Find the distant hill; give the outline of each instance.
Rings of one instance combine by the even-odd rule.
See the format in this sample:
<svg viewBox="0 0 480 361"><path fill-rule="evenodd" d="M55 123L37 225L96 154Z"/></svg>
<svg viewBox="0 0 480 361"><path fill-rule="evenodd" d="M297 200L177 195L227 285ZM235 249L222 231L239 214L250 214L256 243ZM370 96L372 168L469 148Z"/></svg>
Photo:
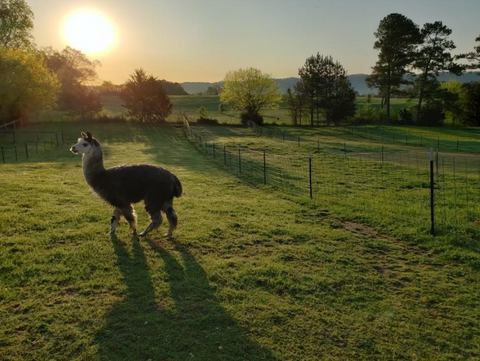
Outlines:
<svg viewBox="0 0 480 361"><path fill-rule="evenodd" d="M355 74L347 76L351 82L354 89L361 95L376 94L376 90L368 88L365 82L366 74ZM188 94L193 94L202 93L207 90L209 86L218 85L223 86L223 81L211 83L205 82L185 82L180 84ZM440 81L448 81L452 79L455 79L463 83L475 81L480 81L480 76L476 73L467 73L461 76L460 77L450 73L443 73L438 76ZM275 79L275 81L279 86L283 94L286 93L288 88L293 89L294 85L299 81L299 78L291 77L292 78Z"/></svg>

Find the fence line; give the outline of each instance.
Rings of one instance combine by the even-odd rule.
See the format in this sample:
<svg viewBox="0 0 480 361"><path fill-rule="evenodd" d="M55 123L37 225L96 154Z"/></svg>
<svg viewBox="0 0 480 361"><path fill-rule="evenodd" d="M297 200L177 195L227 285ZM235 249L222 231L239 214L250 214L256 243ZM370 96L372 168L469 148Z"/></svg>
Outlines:
<svg viewBox="0 0 480 361"><path fill-rule="evenodd" d="M380 130L368 129L353 126L330 128L337 130L345 136L377 142L383 145L394 145L416 147L427 149L433 148L439 151L447 148L451 151L462 152L473 152L468 147L468 142L463 142L458 139L454 140L443 140L438 137L435 138L412 134L391 132L383 129ZM315 139L311 136L297 136L291 135L283 131L269 127L263 127L251 121L247 121L246 125L249 127L258 135L271 138L275 138L284 141L291 141L295 142L299 145L305 144L316 145L319 152L321 144L324 151L326 148L325 144L320 143L319 136ZM328 150L334 150L342 152L342 147L332 147ZM471 137L480 139L480 135L474 136L472 133ZM476 155L480 152L480 148L474 151Z"/></svg>
<svg viewBox="0 0 480 361"><path fill-rule="evenodd" d="M383 226L394 231L402 228L402 235L414 235L419 232L428 233L460 235L476 240L480 240L480 158L451 156L432 152L391 152L335 154L314 153L277 154L263 150L256 150L223 144L219 145L191 126L185 118L184 125L188 138L208 157L217 164L246 181L255 185L277 188L286 193L312 199L318 205L325 208L325 212L334 212L337 216L366 221L375 225Z"/></svg>
<svg viewBox="0 0 480 361"><path fill-rule="evenodd" d="M2 164L12 161L17 162L22 159L29 159L34 155L38 155L42 151L46 151L65 143L64 139L64 135L62 131L43 131L13 130L0 132L4 136L0 138L0 160Z"/></svg>

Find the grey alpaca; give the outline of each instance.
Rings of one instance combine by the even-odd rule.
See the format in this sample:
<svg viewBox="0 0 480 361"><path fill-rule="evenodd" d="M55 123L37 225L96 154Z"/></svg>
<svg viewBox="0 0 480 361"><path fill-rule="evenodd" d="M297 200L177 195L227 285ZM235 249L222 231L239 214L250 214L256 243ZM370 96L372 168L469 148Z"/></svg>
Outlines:
<svg viewBox="0 0 480 361"><path fill-rule="evenodd" d="M133 233L136 234L136 214L132 204L144 200L146 210L150 215L151 223L139 236L144 236L161 225L162 221L161 211L165 212L169 223L169 228L166 236L170 237L177 226L177 215L173 208L173 198L182 196L182 186L179 180L174 174L163 168L150 165L135 165L121 166L105 169L103 161L103 152L99 143L91 134L82 132L78 142L69 149L76 154L83 154L82 160L84 177L89 186L103 199L114 207L111 223L110 233L114 233L122 214L128 222Z"/></svg>

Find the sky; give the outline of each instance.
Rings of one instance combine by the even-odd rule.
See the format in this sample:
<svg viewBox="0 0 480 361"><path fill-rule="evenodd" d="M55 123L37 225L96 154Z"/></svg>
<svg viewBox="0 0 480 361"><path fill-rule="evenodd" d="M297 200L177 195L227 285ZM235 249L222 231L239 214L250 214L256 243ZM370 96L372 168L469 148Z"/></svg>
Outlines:
<svg viewBox="0 0 480 361"><path fill-rule="evenodd" d="M35 15L35 28L33 34L39 47L50 46L60 51L68 44L64 34L65 19L79 10L91 9L101 13L114 25L116 42L107 52L86 55L90 58L99 60L102 65L98 70L99 81L108 80L118 84L123 83L136 68L142 68L159 78L177 82L212 82L222 80L228 71L248 67L256 67L276 78L295 77L308 56L318 53L331 56L347 69L348 74L369 73L377 58L377 51L373 50L374 34L381 19L391 13L397 12L407 16L420 26L428 22L441 21L453 30L451 38L457 46L454 54L472 51L475 45L475 38L480 35L480 0L284 0L103 0L91 1L69 0L27 0Z"/></svg>

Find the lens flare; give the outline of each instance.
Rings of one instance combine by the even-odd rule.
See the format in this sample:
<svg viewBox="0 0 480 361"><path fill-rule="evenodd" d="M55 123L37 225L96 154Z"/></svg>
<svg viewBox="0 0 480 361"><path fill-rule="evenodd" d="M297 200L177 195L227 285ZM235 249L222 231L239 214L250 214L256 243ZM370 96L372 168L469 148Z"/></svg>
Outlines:
<svg viewBox="0 0 480 361"><path fill-rule="evenodd" d="M108 50L113 44L115 40L115 31L111 22L103 15L94 11L82 11L75 13L68 18L65 24L64 33L68 44L72 47L86 53L99 53Z"/></svg>

